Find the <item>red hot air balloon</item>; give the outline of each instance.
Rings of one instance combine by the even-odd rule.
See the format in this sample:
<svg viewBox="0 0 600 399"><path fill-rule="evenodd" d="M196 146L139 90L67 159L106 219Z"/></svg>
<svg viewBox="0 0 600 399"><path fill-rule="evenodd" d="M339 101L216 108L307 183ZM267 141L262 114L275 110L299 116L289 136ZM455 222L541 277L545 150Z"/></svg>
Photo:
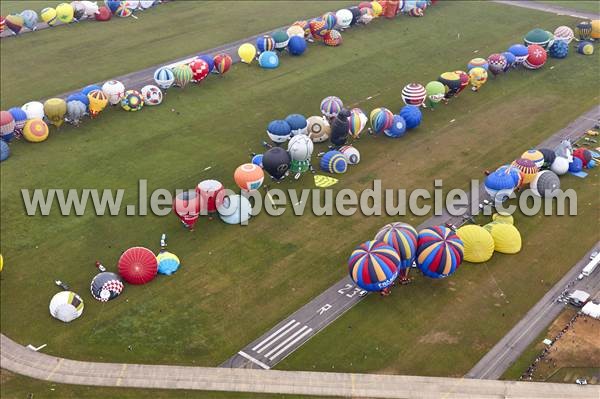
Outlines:
<svg viewBox="0 0 600 399"><path fill-rule="evenodd" d="M221 75L226 73L230 68L232 64L232 59L228 54L222 53L221 54L217 54L214 58L214 69Z"/></svg>
<svg viewBox="0 0 600 399"><path fill-rule="evenodd" d="M191 62L188 66L191 68L193 76L193 80L198 83L199 83L207 77L210 71L209 66L207 62L203 60L198 58Z"/></svg>
<svg viewBox="0 0 600 399"><path fill-rule="evenodd" d="M185 227L192 231L199 217L201 197L199 193L193 190L189 190L177 194L174 200L173 207L174 212L179 218Z"/></svg>
<svg viewBox="0 0 600 399"><path fill-rule="evenodd" d="M158 262L153 252L146 248L142 247L132 247L125 251L121 256L118 262L119 273L125 281L131 284L138 285L145 284L153 280L157 273L158 269Z"/></svg>
<svg viewBox="0 0 600 399"><path fill-rule="evenodd" d="M196 186L196 191L200 196L200 210L203 215L208 214L216 213L218 208L222 203L224 199L224 187L222 183L216 180L203 180Z"/></svg>

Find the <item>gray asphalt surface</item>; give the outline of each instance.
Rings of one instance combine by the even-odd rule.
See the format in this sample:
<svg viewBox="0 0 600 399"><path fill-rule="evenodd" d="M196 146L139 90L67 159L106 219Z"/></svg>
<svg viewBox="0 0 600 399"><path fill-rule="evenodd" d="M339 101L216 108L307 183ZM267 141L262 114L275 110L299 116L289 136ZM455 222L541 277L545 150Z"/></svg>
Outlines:
<svg viewBox="0 0 600 399"><path fill-rule="evenodd" d="M578 281L577 277L585 265L590 261L589 256L592 252L600 249L600 240L585 256L566 273L564 277L551 288L544 296L477 364L465 376L469 378L486 379L499 379L510 366L519 358L522 353L545 329L549 324L557 318L566 305L555 301L564 290L570 291L578 289L588 292L593 296L600 291L600 270L596 270L593 274Z"/></svg>
<svg viewBox="0 0 600 399"><path fill-rule="evenodd" d="M600 3L598 3L598 11L594 13L585 12L572 9L552 4L542 3L526 0L491 0L497 3L542 11L552 13L559 15L564 15L587 20L596 19L600 19Z"/></svg>
<svg viewBox="0 0 600 399"><path fill-rule="evenodd" d="M222 364L221 367L238 368L257 368L270 369L347 311L357 304L364 298L359 295L361 290L353 282L349 277L345 277L329 288L300 309L289 316ZM586 131L594 126L600 118L600 106L596 106L540 144L539 148L553 148L563 140L568 139L574 141L584 135ZM464 216L451 216L446 209L442 215L433 217L417 227L421 229L428 226L450 224L458 227L463 224L468 217L479 213L479 203L488 197L482 184L479 188L478 197L470 197L481 199L475 203L469 202ZM510 352L508 359L516 358L528 344L525 344ZM497 371L491 375L486 374L486 378L497 378L503 373L497 374L502 368L503 363L498 363L493 369ZM494 357L482 359L480 368L486 371ZM579 274L579 263L573 267L566 277ZM559 289L563 285L562 280L552 290ZM552 319L550 312L541 322ZM518 337L523 327L519 327L515 333ZM532 321L526 315L525 320ZM476 372L471 377L478 377Z"/></svg>

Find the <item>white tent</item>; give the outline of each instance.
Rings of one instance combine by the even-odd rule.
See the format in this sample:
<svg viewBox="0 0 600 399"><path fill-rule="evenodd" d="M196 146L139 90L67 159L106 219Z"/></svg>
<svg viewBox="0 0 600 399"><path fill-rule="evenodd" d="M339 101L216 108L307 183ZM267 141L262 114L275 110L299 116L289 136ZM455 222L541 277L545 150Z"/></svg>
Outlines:
<svg viewBox="0 0 600 399"><path fill-rule="evenodd" d="M589 302L581 309L582 313L583 313L596 319L600 319L600 303Z"/></svg>

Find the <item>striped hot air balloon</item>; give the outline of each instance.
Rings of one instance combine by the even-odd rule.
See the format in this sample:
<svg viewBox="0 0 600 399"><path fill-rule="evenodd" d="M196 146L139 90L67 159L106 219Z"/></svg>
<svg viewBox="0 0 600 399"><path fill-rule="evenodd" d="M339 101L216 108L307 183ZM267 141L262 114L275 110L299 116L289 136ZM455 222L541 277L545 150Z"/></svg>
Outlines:
<svg viewBox="0 0 600 399"><path fill-rule="evenodd" d="M410 83L403 88L401 95L403 100L406 105L410 105L421 106L426 98L427 94L425 87L418 83Z"/></svg>
<svg viewBox="0 0 600 399"><path fill-rule="evenodd" d="M535 163L535 162L529 159L522 158L518 158L510 164L519 169L523 174L523 179L522 184L526 185L530 183L538 172L539 168Z"/></svg>
<svg viewBox="0 0 600 399"><path fill-rule="evenodd" d="M442 226L434 226L420 231L418 235L417 265L424 275L431 278L444 278L454 273L460 265L463 259L463 254L464 248L463 243L457 235L449 228Z"/></svg>
<svg viewBox="0 0 600 399"><path fill-rule="evenodd" d="M348 262L349 274L353 281L361 288L368 291L380 291L390 286L398 276L398 266L401 260L396 250L392 247L379 240L368 241L356 247L350 256Z"/></svg>
<svg viewBox="0 0 600 399"><path fill-rule="evenodd" d="M323 115L328 118L335 118L342 109L343 108L343 104L342 100L337 97L333 96L329 96L321 101L320 108Z"/></svg>
<svg viewBox="0 0 600 399"><path fill-rule="evenodd" d="M348 162L345 156L339 151L332 150L327 152L321 159L320 166L322 170L329 173L342 174L347 171Z"/></svg>
<svg viewBox="0 0 600 399"><path fill-rule="evenodd" d="M214 69L220 74L225 74L230 68L232 64L232 59L228 54L224 53L219 53L221 54L217 54L214 58Z"/></svg>
<svg viewBox="0 0 600 399"><path fill-rule="evenodd" d="M394 116L392 112L386 108L380 107L382 108L377 108L371 111L370 116L370 122L372 131L376 134L380 133L384 131L392 126Z"/></svg>
<svg viewBox="0 0 600 399"><path fill-rule="evenodd" d="M381 241L395 249L400 258L400 262L398 266L401 279L402 278L406 278L411 267L416 258L418 233L411 225L400 222L394 222L384 226L379 230L374 239Z"/></svg>
<svg viewBox="0 0 600 399"><path fill-rule="evenodd" d="M366 126L368 119L362 110L358 108L354 108L350 110L350 117L348 118L349 126L349 131L350 135L354 138L358 138Z"/></svg>

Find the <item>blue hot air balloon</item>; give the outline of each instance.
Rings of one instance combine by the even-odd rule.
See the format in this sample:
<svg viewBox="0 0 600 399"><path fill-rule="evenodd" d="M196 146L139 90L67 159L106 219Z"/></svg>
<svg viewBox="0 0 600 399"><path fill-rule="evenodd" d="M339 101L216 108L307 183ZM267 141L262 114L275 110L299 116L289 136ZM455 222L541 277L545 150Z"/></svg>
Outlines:
<svg viewBox="0 0 600 399"><path fill-rule="evenodd" d="M355 248L348 260L348 265L350 277L358 286L367 291L380 291L392 285L398 274L398 265L400 262L400 257L394 248L381 241L373 240L364 243Z"/></svg>
<svg viewBox="0 0 600 399"><path fill-rule="evenodd" d="M279 65L279 59L276 53L272 51L265 51L260 54L260 55L258 59L259 64L262 68L269 69L274 69L278 67Z"/></svg>
<svg viewBox="0 0 600 399"><path fill-rule="evenodd" d="M300 114L291 114L286 117L285 120L291 128L291 135L292 137L299 134L308 134L307 127L307 121L306 117Z"/></svg>
<svg viewBox="0 0 600 399"><path fill-rule="evenodd" d="M288 123L284 120L275 120L270 122L267 128L267 133L269 137L273 142L278 144L287 141L291 136L292 129Z"/></svg>
<svg viewBox="0 0 600 399"><path fill-rule="evenodd" d="M332 150L325 153L320 162L320 166L322 170L328 173L341 174L345 173L348 165L346 157L339 151Z"/></svg>
<svg viewBox="0 0 600 399"><path fill-rule="evenodd" d="M420 125L422 118L422 114L418 106L411 105L406 105L401 108L399 115L405 120L407 129L411 129L415 128Z"/></svg>
<svg viewBox="0 0 600 399"><path fill-rule="evenodd" d="M102 90L102 88L100 86L96 85L88 85L81 90L81 94L82 93L87 96L89 93L95 90L103 91Z"/></svg>
<svg viewBox="0 0 600 399"><path fill-rule="evenodd" d="M508 52L512 53L515 57L515 65L521 65L527 58L529 54L528 50L526 46L522 44L516 44L509 47Z"/></svg>
<svg viewBox="0 0 600 399"><path fill-rule="evenodd" d="M401 137L405 135L407 126L406 127L406 122L402 116L398 115L394 115L392 126L384 131L384 134L389 137L396 138Z"/></svg>
<svg viewBox="0 0 600 399"><path fill-rule="evenodd" d="M297 36L293 36L289 39L288 46L288 50L291 55L296 55L294 56L302 55L305 51L307 47L307 45L306 40L302 37Z"/></svg>
<svg viewBox="0 0 600 399"><path fill-rule="evenodd" d="M213 71L214 67L214 58L209 55L199 55L198 58L205 61L208 65L209 69L209 73Z"/></svg>
<svg viewBox="0 0 600 399"><path fill-rule="evenodd" d="M463 243L454 231L444 226L434 226L420 231L418 235L417 260L417 265L424 275L431 278L444 278L454 273L462 262L464 250Z"/></svg>

